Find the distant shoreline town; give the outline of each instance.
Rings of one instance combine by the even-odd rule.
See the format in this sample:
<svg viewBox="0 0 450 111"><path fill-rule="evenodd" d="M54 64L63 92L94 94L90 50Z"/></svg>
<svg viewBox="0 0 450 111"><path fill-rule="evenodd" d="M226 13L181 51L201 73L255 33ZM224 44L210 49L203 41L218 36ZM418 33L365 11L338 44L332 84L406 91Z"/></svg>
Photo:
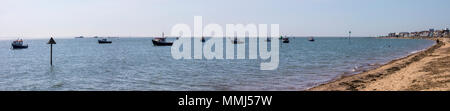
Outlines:
<svg viewBox="0 0 450 111"><path fill-rule="evenodd" d="M431 29L423 31L411 32L400 32L390 33L386 36L380 36L383 37L428 37L433 38L448 37L450 36L449 31L450 33L449 28L444 29L440 30Z"/></svg>

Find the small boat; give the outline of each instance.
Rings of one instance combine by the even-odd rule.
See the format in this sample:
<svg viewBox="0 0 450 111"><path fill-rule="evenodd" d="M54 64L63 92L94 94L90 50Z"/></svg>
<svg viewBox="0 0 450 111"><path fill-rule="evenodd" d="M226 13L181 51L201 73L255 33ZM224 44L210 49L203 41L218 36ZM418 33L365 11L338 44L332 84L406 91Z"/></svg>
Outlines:
<svg viewBox="0 0 450 111"><path fill-rule="evenodd" d="M236 38L232 41L234 45L235 44L239 44L237 43L239 42L237 38Z"/></svg>
<svg viewBox="0 0 450 111"><path fill-rule="evenodd" d="M236 36L232 41L233 44L241 44L245 42L243 42L238 40Z"/></svg>
<svg viewBox="0 0 450 111"><path fill-rule="evenodd" d="M206 42L204 35L203 37L203 32L202 34L201 41L204 42Z"/></svg>
<svg viewBox="0 0 450 111"><path fill-rule="evenodd" d="M312 37L311 37L307 39L309 40L308 41L314 42L316 40Z"/></svg>
<svg viewBox="0 0 450 111"><path fill-rule="evenodd" d="M164 33L163 33L161 38L154 38L152 41L153 45L156 46L172 46L173 44L173 42L167 42L165 36L164 38Z"/></svg>
<svg viewBox="0 0 450 111"><path fill-rule="evenodd" d="M13 41L12 45L11 43L13 49L23 49L28 48L28 45L23 45L23 40L22 39L18 39L18 40Z"/></svg>
<svg viewBox="0 0 450 111"><path fill-rule="evenodd" d="M266 42L271 42L271 38L268 37L266 40Z"/></svg>
<svg viewBox="0 0 450 111"><path fill-rule="evenodd" d="M290 43L289 38L284 38L282 39L283 43L289 43L289 41Z"/></svg>
<svg viewBox="0 0 450 111"><path fill-rule="evenodd" d="M102 44L111 44L112 42L113 41L109 41L106 39L101 39L97 41L99 42L97 43Z"/></svg>
<svg viewBox="0 0 450 111"><path fill-rule="evenodd" d="M203 36L201 40L203 41L201 42L206 42L205 38Z"/></svg>
<svg viewBox="0 0 450 111"><path fill-rule="evenodd" d="M167 42L165 38L156 38L152 40L153 44L156 46L172 46L173 44L173 42Z"/></svg>
<svg viewBox="0 0 450 111"><path fill-rule="evenodd" d="M84 38L84 36L80 36L78 37L74 37L77 38Z"/></svg>

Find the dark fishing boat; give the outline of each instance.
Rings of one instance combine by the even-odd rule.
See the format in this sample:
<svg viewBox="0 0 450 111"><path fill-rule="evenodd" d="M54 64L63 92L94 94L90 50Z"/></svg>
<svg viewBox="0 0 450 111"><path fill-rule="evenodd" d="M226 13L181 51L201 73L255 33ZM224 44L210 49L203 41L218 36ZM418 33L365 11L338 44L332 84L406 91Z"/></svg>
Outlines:
<svg viewBox="0 0 450 111"><path fill-rule="evenodd" d="M13 49L23 49L28 48L28 45L24 45L23 42L23 40L22 39L18 40L20 39L13 41L12 45L11 43Z"/></svg>
<svg viewBox="0 0 450 111"><path fill-rule="evenodd" d="M102 44L111 44L112 42L113 41L109 41L106 39L101 39L97 41L99 42L97 43Z"/></svg>
<svg viewBox="0 0 450 111"><path fill-rule="evenodd" d="M308 41L314 42L316 40L312 37L311 37L307 39L309 40Z"/></svg>
<svg viewBox="0 0 450 111"><path fill-rule="evenodd" d="M203 36L201 40L202 42L206 42L205 38Z"/></svg>
<svg viewBox="0 0 450 111"><path fill-rule="evenodd" d="M238 44L238 42L239 42L237 38L234 38L233 42L232 40L233 44Z"/></svg>
<svg viewBox="0 0 450 111"><path fill-rule="evenodd" d="M289 41L290 43L289 38L283 38L282 41L284 43L289 43Z"/></svg>
<svg viewBox="0 0 450 111"><path fill-rule="evenodd" d="M172 46L173 44L173 42L169 42L165 41L165 38L156 38L152 40L153 44L156 46Z"/></svg>
<svg viewBox="0 0 450 111"><path fill-rule="evenodd" d="M268 37L266 40L266 42L271 42L271 38Z"/></svg>
<svg viewBox="0 0 450 111"><path fill-rule="evenodd" d="M235 37L232 41L233 44L241 44L245 42L239 41L237 37Z"/></svg>
<svg viewBox="0 0 450 111"><path fill-rule="evenodd" d="M156 46L172 46L173 44L173 42L167 42L165 36L164 38L164 33L163 33L161 38L154 38L152 41L153 45Z"/></svg>

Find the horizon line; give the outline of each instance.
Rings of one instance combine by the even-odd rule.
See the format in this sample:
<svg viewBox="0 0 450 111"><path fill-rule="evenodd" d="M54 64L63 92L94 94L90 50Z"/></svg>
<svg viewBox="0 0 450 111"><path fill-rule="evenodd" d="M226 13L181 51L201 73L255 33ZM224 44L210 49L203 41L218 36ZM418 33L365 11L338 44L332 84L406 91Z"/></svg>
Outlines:
<svg viewBox="0 0 450 111"><path fill-rule="evenodd" d="M50 36L48 37L0 37L0 40L6 40L23 39L44 39L51 38ZM99 36L96 38L149 38L160 37L158 36L111 36L105 37ZM303 38L311 37L324 38L346 38L349 36L288 36L286 37ZM55 36L52 38L59 39L76 39L76 37L66 37L68 36L62 37ZM366 38L377 37L381 37L379 36L352 36L352 38ZM78 38L80 39L84 39L95 38L93 37L86 37L82 38ZM177 38L174 36L165 36L168 38ZM211 37L206 37L209 38Z"/></svg>

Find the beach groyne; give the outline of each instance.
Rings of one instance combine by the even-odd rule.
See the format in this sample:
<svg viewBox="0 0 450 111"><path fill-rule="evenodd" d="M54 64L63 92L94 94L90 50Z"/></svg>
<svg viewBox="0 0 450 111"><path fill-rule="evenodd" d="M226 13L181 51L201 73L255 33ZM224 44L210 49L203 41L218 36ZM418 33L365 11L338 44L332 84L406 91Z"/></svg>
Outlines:
<svg viewBox="0 0 450 111"><path fill-rule="evenodd" d="M308 91L450 91L450 38L425 38L428 39L435 40L437 43L431 47L423 51L412 54L406 57L394 60L373 70L350 76L342 77L331 82L308 89ZM415 39L424 39L422 38L413 38ZM411 38L404 38L407 39L413 39Z"/></svg>

